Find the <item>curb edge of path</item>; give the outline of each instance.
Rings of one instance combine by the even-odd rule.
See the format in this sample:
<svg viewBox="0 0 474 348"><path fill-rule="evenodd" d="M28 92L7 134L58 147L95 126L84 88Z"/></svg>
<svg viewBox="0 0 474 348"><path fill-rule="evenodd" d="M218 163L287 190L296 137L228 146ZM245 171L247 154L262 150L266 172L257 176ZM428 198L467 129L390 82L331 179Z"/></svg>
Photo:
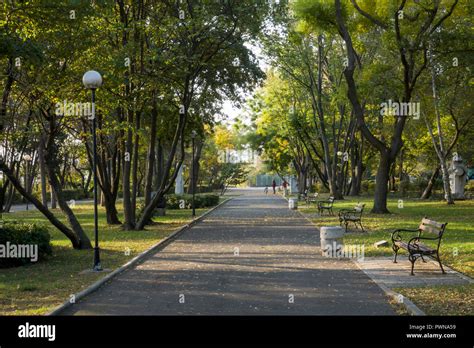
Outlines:
<svg viewBox="0 0 474 348"><path fill-rule="evenodd" d="M402 304L411 315L416 316L426 316L426 313L417 306L408 298L392 290L382 283L378 282L374 279L362 268L360 266L357 261L351 260L354 264L380 288L385 294L387 296L391 298L397 302L401 295L403 300ZM293 209L296 211L304 218L308 221L319 231L318 226L311 221L311 219L306 216L298 209ZM280 196L287 201L288 201L288 197Z"/></svg>
<svg viewBox="0 0 474 348"><path fill-rule="evenodd" d="M376 284L383 290L386 295L394 300L398 303L403 304L406 309L411 315L416 316L426 316L426 313L423 311L414 303L407 297L403 295L392 290L382 283L377 281L361 267L357 261L352 260L355 265L365 274ZM400 297L402 299L401 303L399 301Z"/></svg>
<svg viewBox="0 0 474 348"><path fill-rule="evenodd" d="M85 289L75 294L75 302L71 304L70 300L67 300L63 303L45 314L45 316L54 316L60 314L62 311L71 306L84 297L97 290L103 285L110 280L124 271L134 266L151 254L158 251L173 241L180 234L194 225L212 212L233 199L235 197L230 197L188 223L182 226L175 231L146 250L136 256L126 263L92 284Z"/></svg>

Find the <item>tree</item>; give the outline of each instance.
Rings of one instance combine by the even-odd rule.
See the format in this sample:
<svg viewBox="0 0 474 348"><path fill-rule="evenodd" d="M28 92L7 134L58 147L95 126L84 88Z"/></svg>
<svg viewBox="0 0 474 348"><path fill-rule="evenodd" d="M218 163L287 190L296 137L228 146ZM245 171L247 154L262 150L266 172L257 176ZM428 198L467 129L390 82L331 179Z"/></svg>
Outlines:
<svg viewBox="0 0 474 348"><path fill-rule="evenodd" d="M244 37L257 34L266 9L265 6L256 6L250 2L242 2L237 5L233 3L207 3L189 2L186 16L192 17L192 23L188 23L180 18L180 12L172 12L169 7L171 18L175 18L176 28L175 32L178 52L172 56L176 58L169 67L172 74L169 78L171 85L175 87L176 95L180 96L176 106L179 114L167 161L164 168L160 186L157 193L151 201L144 209L135 226L138 230L142 229L150 219L156 206L173 185L179 168L183 162L186 130L190 132L186 125L189 119L190 111L193 106L193 99L199 99L199 94L206 90L207 84L215 91L220 91L221 95L235 96L237 86L246 86L255 82L262 74L252 58L249 49L244 46ZM236 55L239 60L236 65Z"/></svg>
<svg viewBox="0 0 474 348"><path fill-rule="evenodd" d="M64 96L65 86L70 82L71 72L68 63L87 43L83 38L87 35L87 31L65 31L65 28L80 26L80 21L74 22L66 13L83 10L86 15L91 11L88 6L73 6L64 1L59 1L53 5L42 4L39 0L31 3L5 4L5 16L1 19L4 24L2 30L14 39L14 49L6 48L6 58L10 67L4 91L11 89L4 96L8 102L15 100L10 107L4 107L9 104L4 102L1 117L2 129L9 129L2 135L6 147L5 152L10 154L10 158L3 158L0 163L1 168L11 184L23 196L34 204L45 216L50 221L71 240L74 248L81 249L91 248L91 243L63 196L62 183L59 179L58 163L61 140L65 134L64 129L69 126L70 120L55 112L55 103L59 96ZM27 183L24 188L18 179L18 164L24 153L35 153L36 145L44 140L44 160L49 181L63 213L67 216L70 228L59 222L46 206L36 199L31 192L31 183ZM10 131L16 129L25 129L21 146L17 147L11 141L13 135ZM74 49L68 46L70 42L78 42ZM58 11L65 16L56 16ZM17 62L12 69L12 61ZM20 118L15 113L22 114ZM9 82L12 77L14 82Z"/></svg>
<svg viewBox="0 0 474 348"><path fill-rule="evenodd" d="M221 195L224 195L229 186L235 186L240 184L246 181L249 172L242 163L226 163L224 165L219 178L219 181L221 189Z"/></svg>
<svg viewBox="0 0 474 348"><path fill-rule="evenodd" d="M389 45L397 50L401 67L402 79L400 98L393 98L404 103L410 103L418 80L427 67L427 52L429 39L433 34L453 12L457 4L457 0L453 1L449 6L445 6L445 11L440 10L440 1L436 1L430 8L418 3L409 4L404 0L397 5L393 4L384 4L379 10L382 16L366 10L354 0L341 2L337 0L332 3L325 1L316 4L303 0L296 2L295 10L301 18L314 25L330 31L336 30L345 43L347 58L344 74L348 87L347 96L350 101L360 129L366 139L381 154L376 179L376 185L372 213L388 213L387 200L389 176L390 170L399 152L403 145L402 136L407 119L406 115L396 114L389 142L377 137L369 128L365 116L365 111L360 99L360 90L357 86L354 75L357 66L361 67L361 59L355 49L360 47L361 40L357 40L355 47L351 29L364 27L373 36L379 36L383 45ZM355 12L358 16L351 15Z"/></svg>

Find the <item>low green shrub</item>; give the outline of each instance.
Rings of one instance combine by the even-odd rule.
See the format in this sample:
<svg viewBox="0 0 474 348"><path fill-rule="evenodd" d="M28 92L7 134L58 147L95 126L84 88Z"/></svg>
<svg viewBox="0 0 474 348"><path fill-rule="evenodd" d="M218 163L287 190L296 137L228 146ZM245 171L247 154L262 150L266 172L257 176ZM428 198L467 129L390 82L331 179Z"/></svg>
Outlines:
<svg viewBox="0 0 474 348"><path fill-rule="evenodd" d="M329 191L323 184L321 181L317 181L313 186L312 190L309 191L311 192L324 193L328 193Z"/></svg>
<svg viewBox="0 0 474 348"><path fill-rule="evenodd" d="M361 191L365 193L373 194L375 190L375 180L367 179L365 179L361 181Z"/></svg>
<svg viewBox="0 0 474 348"><path fill-rule="evenodd" d="M87 193L86 193L81 189L65 189L67 190L63 190L64 199L67 201L73 200L77 200L88 199L89 197Z"/></svg>
<svg viewBox="0 0 474 348"><path fill-rule="evenodd" d="M12 221L5 221L0 226L0 268L20 266L34 261L35 262L46 258L46 256L52 254L52 248L50 242L50 235L46 227L35 224ZM30 258L6 257L8 256L12 256L12 250L24 245L29 246L37 246L37 255L33 255L39 258L35 261Z"/></svg>
<svg viewBox="0 0 474 348"><path fill-rule="evenodd" d="M469 180L465 187L465 191L468 192L474 193L474 180L470 180L470 182Z"/></svg>
<svg viewBox="0 0 474 348"><path fill-rule="evenodd" d="M184 200L184 208L188 209L192 207L192 195L180 195L172 194L165 197L167 201L166 206L167 209L178 209L182 208L181 204ZM219 196L214 194L199 194L195 196L195 208L205 208L214 206L219 203Z"/></svg>
<svg viewBox="0 0 474 348"><path fill-rule="evenodd" d="M165 195L166 205L166 209L192 209L192 195L185 194L181 195L169 194ZM219 195L213 194L195 194L195 209L204 208L216 206L219 202ZM142 199L137 200L137 205L138 217L142 214L145 207ZM155 216L163 216L159 215L155 210ZM183 201L183 206L180 205Z"/></svg>
<svg viewBox="0 0 474 348"><path fill-rule="evenodd" d="M85 192L81 189L64 189L63 194L66 201L75 200L79 200L88 199L92 197L92 196L89 192ZM12 204L24 204L26 201L22 195L15 191L13 195ZM33 196L41 202L41 191L36 190L32 192ZM51 193L49 190L47 194L48 199L50 199Z"/></svg>

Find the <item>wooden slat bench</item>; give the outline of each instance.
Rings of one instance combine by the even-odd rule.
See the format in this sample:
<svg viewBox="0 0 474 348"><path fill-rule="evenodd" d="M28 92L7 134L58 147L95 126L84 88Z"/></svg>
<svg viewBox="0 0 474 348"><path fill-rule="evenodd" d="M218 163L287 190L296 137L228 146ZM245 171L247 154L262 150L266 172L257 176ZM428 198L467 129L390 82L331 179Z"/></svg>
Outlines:
<svg viewBox="0 0 474 348"><path fill-rule="evenodd" d="M409 255L408 257L411 263L411 275L414 275L413 271L416 260L421 257L424 262L423 256L429 257L435 260L439 263L442 273L445 274L439 255L439 251L441 242L447 223L441 223L425 218L422 219L421 223L417 229L409 230L411 229L397 229L392 234L392 248L395 252L394 263L397 263L397 255L400 248L408 251ZM401 232L409 232L413 233L417 232L417 236L413 237L406 242L402 240ZM434 241L436 245L436 249L421 243L422 240ZM426 233L431 233L434 237L426 237Z"/></svg>
<svg viewBox="0 0 474 348"><path fill-rule="evenodd" d="M345 224L345 230L347 233L347 229L349 222L355 223L354 224L357 230L358 227L357 224L359 224L362 230L362 232L365 232L364 228L361 222L362 215L365 207L365 204L359 203L352 209L341 209L338 214L339 215L339 219L340 225Z"/></svg>
<svg viewBox="0 0 474 348"><path fill-rule="evenodd" d="M304 201L306 202L309 192L309 188L305 189L303 193L300 194L299 192L298 196L298 201Z"/></svg>
<svg viewBox="0 0 474 348"><path fill-rule="evenodd" d="M305 195L305 200L307 205L311 204L312 203L316 203L318 199L319 194L317 192L312 194L308 192Z"/></svg>
<svg viewBox="0 0 474 348"><path fill-rule="evenodd" d="M334 215L333 210L334 197L330 196L328 200L321 201L317 201L318 214L322 215L323 211L327 210L330 215Z"/></svg>

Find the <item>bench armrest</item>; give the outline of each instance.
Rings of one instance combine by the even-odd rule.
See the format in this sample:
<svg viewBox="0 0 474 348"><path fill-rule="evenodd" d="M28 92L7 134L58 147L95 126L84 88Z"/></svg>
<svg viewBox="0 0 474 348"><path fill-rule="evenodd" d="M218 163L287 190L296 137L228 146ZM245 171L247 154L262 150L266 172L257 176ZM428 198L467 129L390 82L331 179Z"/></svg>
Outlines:
<svg viewBox="0 0 474 348"><path fill-rule="evenodd" d="M417 236L412 238L411 238L408 243L408 249L415 250L419 250L419 248L418 243L422 240L437 240L440 238L438 237L433 238Z"/></svg>
<svg viewBox="0 0 474 348"><path fill-rule="evenodd" d="M415 237L419 240L436 240L440 239L439 235L438 237L423 237L425 236L421 237L421 236L419 237Z"/></svg>
<svg viewBox="0 0 474 348"><path fill-rule="evenodd" d="M341 209L340 211L339 209L339 214L352 213L358 212L354 209Z"/></svg>
<svg viewBox="0 0 474 348"><path fill-rule="evenodd" d="M410 239L407 244L408 251L414 251L419 250L418 241L419 243L420 237L418 236Z"/></svg>
<svg viewBox="0 0 474 348"><path fill-rule="evenodd" d="M392 242L393 242L397 240L402 240L402 237L400 233L398 232L409 232L413 233L418 232L420 231L417 229L397 229L393 231L391 235Z"/></svg>
<svg viewBox="0 0 474 348"><path fill-rule="evenodd" d="M328 200L319 200L321 201L317 201L317 204L321 206L324 205L330 205L334 203Z"/></svg>
<svg viewBox="0 0 474 348"><path fill-rule="evenodd" d="M361 213L353 209L344 209L340 211L339 212L338 214L339 218L344 219L348 216L353 215L359 214Z"/></svg>
<svg viewBox="0 0 474 348"><path fill-rule="evenodd" d="M410 239L407 245L409 251L419 251L420 249L418 243L422 240L434 240L432 241L438 240L441 238L439 237L423 237L419 235Z"/></svg>

